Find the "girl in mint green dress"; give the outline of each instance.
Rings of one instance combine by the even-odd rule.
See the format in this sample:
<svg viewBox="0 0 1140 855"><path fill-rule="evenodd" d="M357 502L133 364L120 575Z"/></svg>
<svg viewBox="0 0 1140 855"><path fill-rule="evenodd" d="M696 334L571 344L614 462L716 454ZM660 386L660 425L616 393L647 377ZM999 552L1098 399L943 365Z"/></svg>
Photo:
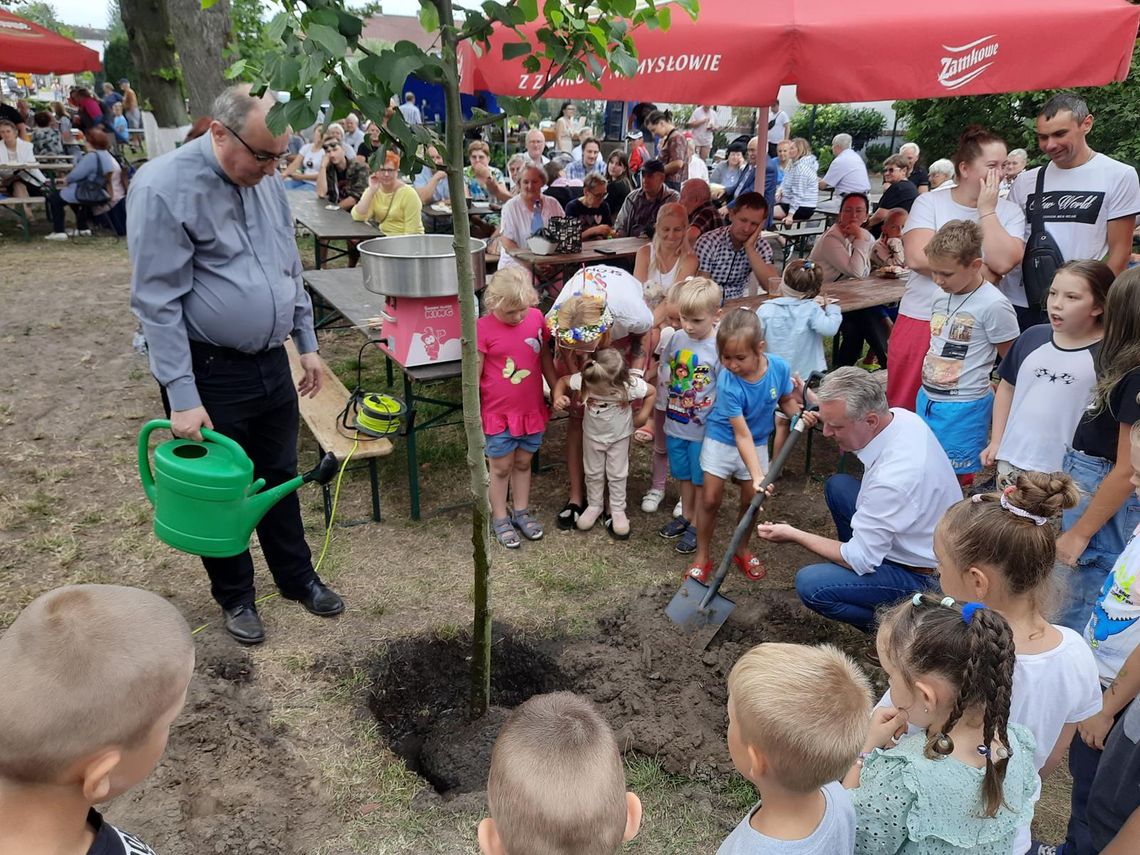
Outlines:
<svg viewBox="0 0 1140 855"><path fill-rule="evenodd" d="M863 753L844 783L852 788L857 817L855 855L938 855L969 852L978 855L1011 855L1018 828L1031 822L1038 781L1034 757L1035 741L1027 728L1008 722L1015 656L1012 632L1003 617L978 603L962 604L930 594L917 594L892 609L882 620L875 646L890 681L890 696L896 707L876 709Z"/></svg>

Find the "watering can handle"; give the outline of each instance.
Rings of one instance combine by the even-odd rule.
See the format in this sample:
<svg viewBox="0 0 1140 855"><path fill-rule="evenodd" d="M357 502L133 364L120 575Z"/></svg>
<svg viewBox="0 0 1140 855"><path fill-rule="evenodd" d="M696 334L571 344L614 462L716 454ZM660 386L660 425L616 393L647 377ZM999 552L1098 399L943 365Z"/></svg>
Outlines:
<svg viewBox="0 0 1140 855"><path fill-rule="evenodd" d="M142 428L138 441L138 464L140 477L144 491L153 505L155 497L154 477L149 458L149 437L154 430L171 428L171 422L167 419L157 419L149 422ZM201 431L204 441L211 442L226 447L239 458L246 456L244 449L234 440L210 428L202 427ZM253 485L250 492L256 492L265 482Z"/></svg>

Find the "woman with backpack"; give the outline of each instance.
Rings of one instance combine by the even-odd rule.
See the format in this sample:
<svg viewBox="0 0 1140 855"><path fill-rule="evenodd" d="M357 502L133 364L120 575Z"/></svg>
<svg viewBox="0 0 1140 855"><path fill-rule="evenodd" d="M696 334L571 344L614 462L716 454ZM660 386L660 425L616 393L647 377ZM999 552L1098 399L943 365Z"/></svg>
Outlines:
<svg viewBox="0 0 1140 855"><path fill-rule="evenodd" d="M115 204L116 188L123 195L122 184L119 180L120 164L109 151L110 142L106 133L98 128L93 128L86 133L88 149L65 179L65 185L62 189L49 191L46 197L47 209L52 220L53 232L44 238L50 240L68 240L68 235L65 229L65 210L69 204L74 211L77 225L76 235L91 235L88 219L93 209Z"/></svg>

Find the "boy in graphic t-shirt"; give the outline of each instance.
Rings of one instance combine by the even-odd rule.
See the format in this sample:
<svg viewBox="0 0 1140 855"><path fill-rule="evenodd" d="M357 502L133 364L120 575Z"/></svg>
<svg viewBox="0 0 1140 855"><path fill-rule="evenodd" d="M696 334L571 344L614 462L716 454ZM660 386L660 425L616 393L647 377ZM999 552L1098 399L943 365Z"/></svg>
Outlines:
<svg viewBox="0 0 1140 855"><path fill-rule="evenodd" d="M1039 148L1051 160L1046 166L1023 171L1015 181L1007 199L1026 212L1026 239L1031 231L1031 214L1040 204L1045 228L1056 242L1065 261L1084 259L1102 260L1118 275L1126 268L1130 257L1133 231L1140 208L1140 181L1134 168L1092 150L1086 140L1094 122L1087 104L1073 93L1061 92L1051 98L1041 109L1036 120ZM1041 307L1028 307L1020 266L1004 278L1000 287L1015 306L1022 329L1047 321ZM1043 198L1039 200L1036 186L1038 174L1043 168L1045 172Z"/></svg>
<svg viewBox="0 0 1140 855"><path fill-rule="evenodd" d="M980 454L987 444L994 396L989 377L996 355L1005 355L1018 333L1017 320L1009 300L982 276L982 228L975 222L954 219L938 230L926 248L932 279L944 293L935 299L931 320L931 343L922 367L922 385L916 401L916 410L939 440L963 486L972 483L974 474L981 469Z"/></svg>

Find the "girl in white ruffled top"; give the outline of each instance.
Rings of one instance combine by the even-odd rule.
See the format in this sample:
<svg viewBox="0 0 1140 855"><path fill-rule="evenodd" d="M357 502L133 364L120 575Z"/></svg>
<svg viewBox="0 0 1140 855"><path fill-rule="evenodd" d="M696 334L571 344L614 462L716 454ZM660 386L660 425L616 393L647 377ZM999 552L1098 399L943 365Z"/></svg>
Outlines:
<svg viewBox="0 0 1140 855"><path fill-rule="evenodd" d="M949 597L920 592L892 609L883 619L876 642L879 658L888 676L894 706L875 710L864 748L843 783L853 790L857 819L855 855L936 855L970 852L979 855L1010 855L1020 826L1032 818L1038 783L1034 737L1028 729L1009 720L1016 655L1011 627L1000 614L976 602L961 604ZM905 736L909 724L920 730Z"/></svg>
<svg viewBox="0 0 1140 855"><path fill-rule="evenodd" d="M695 274L698 267L698 259L690 246L687 233L688 227L688 214L684 206L679 203L669 203L661 207L658 212L652 241L639 249L635 261L634 277L643 283L646 302L652 308L656 308L673 284Z"/></svg>

